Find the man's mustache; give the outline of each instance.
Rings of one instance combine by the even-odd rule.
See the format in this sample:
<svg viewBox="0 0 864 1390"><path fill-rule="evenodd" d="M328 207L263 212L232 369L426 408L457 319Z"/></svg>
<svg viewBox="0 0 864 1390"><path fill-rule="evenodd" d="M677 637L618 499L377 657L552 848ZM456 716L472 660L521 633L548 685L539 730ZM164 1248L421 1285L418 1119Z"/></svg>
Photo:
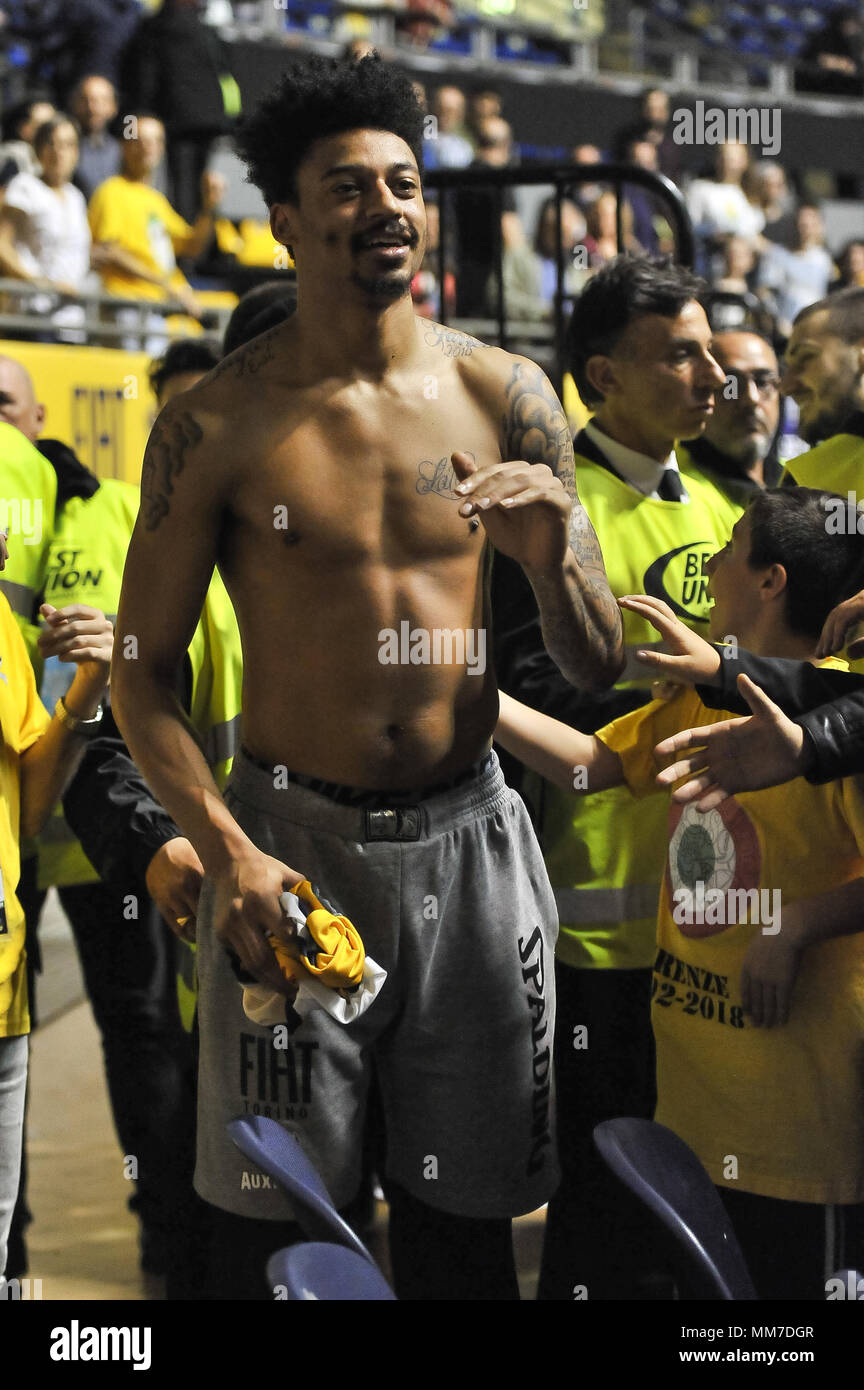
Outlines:
<svg viewBox="0 0 864 1390"><path fill-rule="evenodd" d="M401 226L385 225L373 231L355 235L351 241L352 250L358 251L366 248L370 243L383 238L399 237L403 243L412 248L416 247L419 242L419 234L416 229L410 226Z"/></svg>

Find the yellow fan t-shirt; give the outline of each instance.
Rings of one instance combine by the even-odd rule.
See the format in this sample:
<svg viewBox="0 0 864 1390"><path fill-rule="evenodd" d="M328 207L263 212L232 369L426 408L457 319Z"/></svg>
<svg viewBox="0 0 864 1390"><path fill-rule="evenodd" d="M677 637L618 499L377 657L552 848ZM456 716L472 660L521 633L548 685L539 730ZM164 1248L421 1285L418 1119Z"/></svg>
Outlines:
<svg viewBox="0 0 864 1390"><path fill-rule="evenodd" d="M30 1025L26 983L24 914L16 896L20 873L19 837L20 811L19 757L43 734L51 719L38 697L33 672L20 631L5 597L0 594L0 726L2 733L0 744L0 870L3 904L0 914L0 1038L28 1034Z"/></svg>
<svg viewBox="0 0 864 1390"><path fill-rule="evenodd" d="M162 193L146 184L117 175L100 184L92 195L88 208L88 215L93 242L116 242L136 257L154 274L169 277L173 289L188 287L188 282L176 265L176 254L183 254L193 234L193 229L176 211ZM107 267L100 271L105 291L119 296L152 299L165 299L165 292L158 286L113 268Z"/></svg>
<svg viewBox="0 0 864 1390"><path fill-rule="evenodd" d="M716 1184L774 1198L826 1204L864 1202L864 934L845 936L808 948L802 957L786 1026L755 1029L742 1009L740 975L747 947L764 925L773 926L779 900L781 931L783 906L836 888L864 874L864 792L854 777L815 787L801 778L776 788L736 795L706 814L670 802L668 854L658 913L658 934L653 983L652 1019L657 1045L658 1091L657 1120L677 1133L694 1150ZM714 724L732 716L706 707L687 689L667 703L656 701L604 727L596 736L621 757L626 783L635 797L664 792L656 786L655 744L680 730ZM704 883L706 909L688 914L680 890Z"/></svg>

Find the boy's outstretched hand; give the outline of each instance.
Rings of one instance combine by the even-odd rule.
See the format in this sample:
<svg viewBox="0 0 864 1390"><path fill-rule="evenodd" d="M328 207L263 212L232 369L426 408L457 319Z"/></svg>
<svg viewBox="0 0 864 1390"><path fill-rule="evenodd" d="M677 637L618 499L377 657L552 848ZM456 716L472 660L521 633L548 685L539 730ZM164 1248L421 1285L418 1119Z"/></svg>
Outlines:
<svg viewBox="0 0 864 1390"><path fill-rule="evenodd" d="M647 620L660 634L670 651L664 652L648 648L636 650L639 663L652 667L664 679L687 685L712 684L720 667L720 656L714 647L680 621L666 602L646 595L631 595L618 599L619 606Z"/></svg>
<svg viewBox="0 0 864 1390"><path fill-rule="evenodd" d="M838 605L831 611L825 621L816 651L817 658L825 658L842 650L848 639L849 643L846 654L851 661L864 657L864 634L856 635L854 629L864 622L864 590Z"/></svg>

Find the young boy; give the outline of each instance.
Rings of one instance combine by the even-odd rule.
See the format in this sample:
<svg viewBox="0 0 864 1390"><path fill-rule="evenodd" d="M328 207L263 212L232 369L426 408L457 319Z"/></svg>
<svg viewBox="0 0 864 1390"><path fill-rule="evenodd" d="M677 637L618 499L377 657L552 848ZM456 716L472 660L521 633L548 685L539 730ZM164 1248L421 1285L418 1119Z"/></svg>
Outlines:
<svg viewBox="0 0 864 1390"><path fill-rule="evenodd" d="M722 1193L762 1298L823 1298L826 1273L864 1257L864 939L852 934L864 930L864 791L852 778L817 787L799 779L780 788L741 794L706 813L671 804L668 860L659 908L652 1014L658 1058L658 1121L677 1132L697 1154ZM799 488L757 495L724 549L709 562L712 638L761 654L813 661L824 619L835 604L861 588L861 540L825 533L825 494ZM658 793L654 745L684 728L710 725L728 716L704 706L694 691L683 688L667 701L656 701L587 737L502 695L496 737L510 752L558 785L593 792L624 783L636 797ZM714 664L721 658L658 600L636 596L621 602L651 621L675 654L703 647Z"/></svg>
<svg viewBox="0 0 864 1390"><path fill-rule="evenodd" d="M15 895L20 872L19 837L35 835L41 829L73 769L88 734L98 725L102 696L108 682L113 641L113 625L99 610L75 604L60 611L46 604L40 610L48 625L39 640L40 653L78 664L73 683L50 716L40 702L24 642L5 596L0 595L0 864L0 1300L4 1297L8 1232L18 1189L27 1065L29 1022L24 943L24 914ZM6 562L5 536L0 543L0 570Z"/></svg>

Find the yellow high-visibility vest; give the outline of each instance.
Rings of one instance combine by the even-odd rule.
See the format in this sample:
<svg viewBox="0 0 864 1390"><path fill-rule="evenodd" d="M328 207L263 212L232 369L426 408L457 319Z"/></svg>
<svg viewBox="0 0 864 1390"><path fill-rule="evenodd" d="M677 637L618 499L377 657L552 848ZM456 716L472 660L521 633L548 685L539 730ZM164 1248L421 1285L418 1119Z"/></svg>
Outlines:
<svg viewBox="0 0 864 1390"><path fill-rule="evenodd" d="M569 965L586 968L642 968L652 964L660 886L667 844L665 804L661 797L635 802L626 788L618 787L585 796L564 792L547 783L543 787L540 826L541 841L562 924L557 955ZM696 473L684 479L690 502L666 501L647 497L599 464L577 453L575 463L577 489L599 539L611 589L617 597L644 592L665 600L687 625L707 636L707 560L722 547L742 510ZM635 661L636 649L659 644L658 633L643 618L622 611L627 663L617 688L651 688L652 672Z"/></svg>
<svg viewBox="0 0 864 1390"><path fill-rule="evenodd" d="M101 610L115 624L125 560L139 505L139 487L124 481L105 478L91 497L71 497L62 508L46 558L44 578L44 600L59 609L71 604L84 604ZM38 887L87 883L98 880L98 874L67 823L59 802L38 839ZM69 674L74 677L76 667L69 665Z"/></svg>

